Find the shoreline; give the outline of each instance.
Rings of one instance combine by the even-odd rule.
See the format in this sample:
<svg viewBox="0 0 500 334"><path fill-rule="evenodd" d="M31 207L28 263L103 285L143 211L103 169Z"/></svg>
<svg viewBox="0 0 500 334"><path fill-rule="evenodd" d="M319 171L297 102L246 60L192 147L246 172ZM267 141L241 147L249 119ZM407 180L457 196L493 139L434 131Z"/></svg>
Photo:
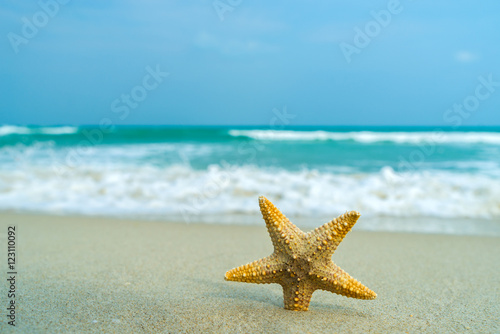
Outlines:
<svg viewBox="0 0 500 334"><path fill-rule="evenodd" d="M379 295L375 301L356 300L321 291L314 292L309 312L284 311L281 287L275 284L248 284L223 281L227 270L271 254L273 249L264 224L256 226L175 223L126 219L7 213L0 213L0 245L5 245L8 225L18 226L19 280L18 315L19 326L15 329L24 332L184 332L188 331L229 332L260 332L265 331L288 332L441 332L445 331L496 332L500 330L497 320L500 316L500 268L497 257L500 252L500 237L460 236L410 233L350 231L333 256L333 261ZM6 284L0 284L0 294L6 296ZM6 331L11 328L2 320L0 330Z"/></svg>
<svg viewBox="0 0 500 334"><path fill-rule="evenodd" d="M360 219L354 227L352 231L361 232L388 233L395 233L425 235L492 237L500 237L500 220L494 219L450 218L422 217L366 217L362 214ZM248 226L259 227L265 224L259 211L256 215L241 214L226 215L222 220L220 215L213 215L203 219L198 218L186 220L179 215L169 218L157 215L141 215L123 216L96 214L92 215L77 213L51 213L36 211L0 210L0 217L5 216L53 217L57 219L61 218L70 219L74 218L81 219L96 219L128 222L133 221L156 222L156 223L190 225L227 226L243 227ZM324 217L296 217L292 215L286 216L297 226L304 231L309 231L331 220L334 216ZM405 221L405 228L390 229L385 225L401 221ZM433 225L442 225L437 228L428 228ZM426 222L426 227L422 228L422 221ZM456 227L449 225L456 223Z"/></svg>

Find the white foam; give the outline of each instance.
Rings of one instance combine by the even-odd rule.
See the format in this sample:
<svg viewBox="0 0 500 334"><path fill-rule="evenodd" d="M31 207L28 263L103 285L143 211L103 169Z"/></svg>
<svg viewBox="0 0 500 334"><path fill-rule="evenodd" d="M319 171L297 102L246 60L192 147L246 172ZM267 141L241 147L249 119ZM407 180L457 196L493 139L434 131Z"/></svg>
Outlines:
<svg viewBox="0 0 500 334"><path fill-rule="evenodd" d="M236 137L246 137L259 140L278 141L346 141L350 140L362 143L391 142L401 144L405 143L410 144L417 144L433 142L437 144L475 144L482 143L496 145L500 145L500 133L490 132L445 132L439 131L417 132L373 132L369 131L349 132L308 131L276 130L230 130L229 135Z"/></svg>
<svg viewBox="0 0 500 334"><path fill-rule="evenodd" d="M419 217L500 219L500 179L486 175L431 171L409 174L397 174L388 166L378 173L368 174L338 174L308 170L294 172L277 169L265 169L252 166L221 166L213 165L204 170L196 170L186 165L175 165L166 167L102 164L94 164L66 170L65 175L58 175L52 167L27 165L17 169L3 169L0 174L0 209L32 210L53 213L76 213L98 215L155 215L164 216L179 215L193 222L203 215L258 214L257 198L261 195L267 196L289 215L302 216L336 216L348 210L357 210L367 217Z"/></svg>
<svg viewBox="0 0 500 334"><path fill-rule="evenodd" d="M4 126L0 126L0 136L5 136L13 134L30 134L31 130L29 128L25 127L8 125L2 125Z"/></svg>
<svg viewBox="0 0 500 334"><path fill-rule="evenodd" d="M78 132L79 128L77 127L65 126L61 126L63 127L46 127L38 128L37 130L41 133L43 134L54 135L73 134Z"/></svg>
<svg viewBox="0 0 500 334"><path fill-rule="evenodd" d="M0 127L0 136L6 136L16 134L24 135L35 134L58 135L69 134L73 134L78 132L78 127L65 126L45 127L28 127L22 126L4 125Z"/></svg>

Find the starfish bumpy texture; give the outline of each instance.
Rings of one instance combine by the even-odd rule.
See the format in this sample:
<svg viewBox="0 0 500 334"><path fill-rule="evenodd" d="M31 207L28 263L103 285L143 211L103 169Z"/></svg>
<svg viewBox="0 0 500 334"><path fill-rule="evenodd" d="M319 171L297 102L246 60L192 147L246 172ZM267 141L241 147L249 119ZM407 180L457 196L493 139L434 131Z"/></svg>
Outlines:
<svg viewBox="0 0 500 334"><path fill-rule="evenodd" d="M260 208L274 247L274 254L245 265L229 270L225 275L225 280L252 283L277 283L283 287L285 309L299 311L307 311L313 292L319 289L358 299L375 299L377 294L352 277L335 264L331 259L337 247L361 215L355 211L348 212L316 229L308 233L303 232L286 218L269 200L262 196L259 199Z"/></svg>

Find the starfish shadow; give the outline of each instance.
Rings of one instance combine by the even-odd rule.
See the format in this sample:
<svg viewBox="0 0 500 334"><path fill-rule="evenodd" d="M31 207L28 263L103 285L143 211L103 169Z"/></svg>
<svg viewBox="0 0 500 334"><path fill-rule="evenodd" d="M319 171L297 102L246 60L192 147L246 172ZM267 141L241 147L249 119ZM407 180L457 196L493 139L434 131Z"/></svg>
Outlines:
<svg viewBox="0 0 500 334"><path fill-rule="evenodd" d="M249 292L249 287L241 284L232 284L232 282L218 281L190 278L189 281L191 281L196 285L201 286L205 286L204 293L206 297L228 299L244 301L253 301L262 304L283 309L283 295L280 287L276 285L277 291L267 291L259 293L255 292ZM371 314L361 311L351 307L336 304L333 300L331 304L312 300L308 312L316 314L322 314L326 315L337 314L347 317L372 318ZM228 284L231 284L231 288L228 288Z"/></svg>
<svg viewBox="0 0 500 334"><path fill-rule="evenodd" d="M210 281L199 279L195 279L191 278L190 280L197 284L206 286L205 293L205 295L211 297L240 300L250 300L264 304L268 304L274 306L283 307L283 302L282 298L281 287L278 287L280 291L276 293L268 291L265 293L249 293L248 286L222 281L221 282L215 281ZM231 284L231 288L228 290L228 284Z"/></svg>
<svg viewBox="0 0 500 334"><path fill-rule="evenodd" d="M364 312L348 306L342 306L337 304L331 303L333 304L327 303L317 302L311 301L309 309L311 312L319 314L340 314L347 317L369 318L373 317L371 315Z"/></svg>

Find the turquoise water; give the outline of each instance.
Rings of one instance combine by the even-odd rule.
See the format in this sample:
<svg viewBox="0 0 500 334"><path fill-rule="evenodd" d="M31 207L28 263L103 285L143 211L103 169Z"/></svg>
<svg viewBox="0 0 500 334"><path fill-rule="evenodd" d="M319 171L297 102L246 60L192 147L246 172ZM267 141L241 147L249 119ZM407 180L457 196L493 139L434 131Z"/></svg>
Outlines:
<svg viewBox="0 0 500 334"><path fill-rule="evenodd" d="M247 128L237 127L215 128L125 127L121 127L110 133L104 133L97 128L85 127L79 128L63 127L61 133L45 134L43 128L30 128L28 133L23 133L26 128L20 128L9 135L0 136L0 147L29 146L48 144L57 149L79 146L83 140L85 146L89 144L95 147L118 147L126 145L140 149L150 144L166 144L179 145L179 149L173 154L169 151L141 155L135 162L139 164L149 164L164 166L182 162L187 158L193 168L204 169L223 160L229 163L240 165L251 164L262 167L274 167L289 170L299 170L305 168L316 168L322 170L340 170L352 172L376 172L386 166L403 169L404 161L411 162L413 168L420 170L430 169L451 170L466 172L490 172L500 165L500 128L464 128L454 132L450 129L426 127L376 127L372 128L350 127L312 127L288 128L283 131L271 130L265 127ZM344 139L328 138L328 134L344 134ZM432 133L442 133L442 139L432 140ZM194 152L182 151L186 146L192 148ZM311 136L305 138L300 136L307 133ZM101 132L102 136L96 136L95 131ZM210 154L203 154L202 150L210 151Z"/></svg>
<svg viewBox="0 0 500 334"><path fill-rule="evenodd" d="M158 127L116 127L109 133L97 127L19 127L0 126L0 209L98 215L168 217L177 216L186 221L196 221L209 216L216 222L234 215L258 215L257 196L265 195L290 215L297 217L331 217L349 210L357 210L374 221L385 217L396 218L469 219L496 221L500 219L500 128L462 128L456 129L428 127L289 127L279 130L268 127L215 127L193 128Z"/></svg>

